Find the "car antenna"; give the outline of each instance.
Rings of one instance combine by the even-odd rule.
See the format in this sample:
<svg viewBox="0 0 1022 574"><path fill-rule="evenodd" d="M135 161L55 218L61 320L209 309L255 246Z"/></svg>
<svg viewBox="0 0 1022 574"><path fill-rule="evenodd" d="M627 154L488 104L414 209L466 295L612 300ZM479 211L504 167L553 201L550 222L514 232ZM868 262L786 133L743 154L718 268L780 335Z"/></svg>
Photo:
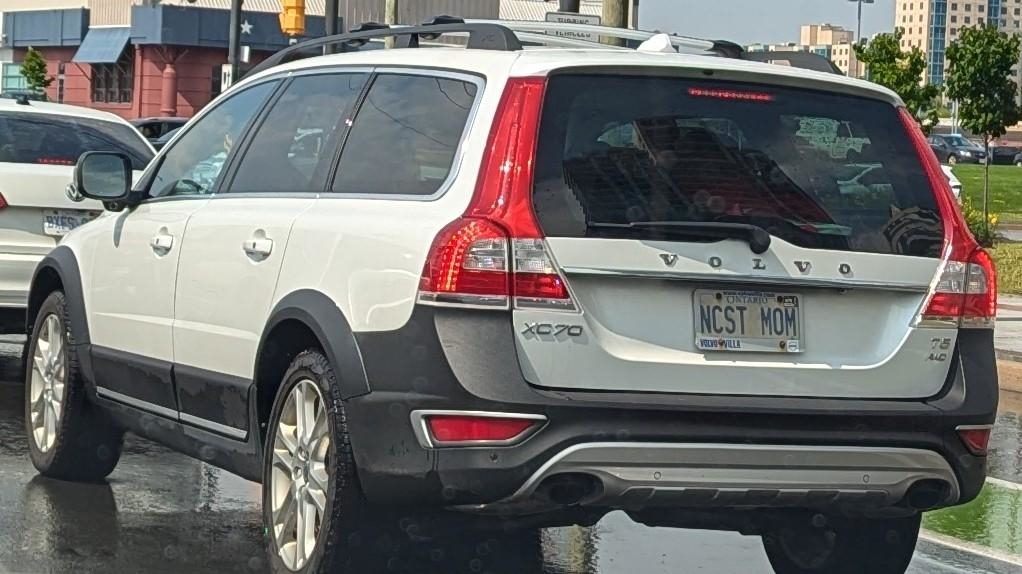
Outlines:
<svg viewBox="0 0 1022 574"><path fill-rule="evenodd" d="M16 96L16 103L20 105L30 105L30 102L28 96L24 94L20 94Z"/></svg>

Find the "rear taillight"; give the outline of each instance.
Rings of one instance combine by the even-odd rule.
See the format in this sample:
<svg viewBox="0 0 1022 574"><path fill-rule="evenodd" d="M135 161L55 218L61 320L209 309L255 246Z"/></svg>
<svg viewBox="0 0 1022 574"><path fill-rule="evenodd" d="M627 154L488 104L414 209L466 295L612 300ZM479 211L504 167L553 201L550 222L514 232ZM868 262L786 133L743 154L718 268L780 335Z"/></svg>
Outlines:
<svg viewBox="0 0 1022 574"><path fill-rule="evenodd" d="M464 215L442 229L433 241L420 284L419 303L438 305L469 306L506 309L510 307L574 310L575 306L551 255L532 209L533 158L535 154L545 83L545 78L512 78L508 82L497 110L482 162L475 193Z"/></svg>
<svg viewBox="0 0 1022 574"><path fill-rule="evenodd" d="M5 209L8 205L8 203L4 196L0 192L0 209Z"/></svg>
<svg viewBox="0 0 1022 574"><path fill-rule="evenodd" d="M509 446L518 444L540 431L548 420L545 415L495 412L467 411L416 410L411 413L412 427L421 445L427 448L469 446Z"/></svg>
<svg viewBox="0 0 1022 574"><path fill-rule="evenodd" d="M902 123L921 161L936 198L944 228L944 255L940 269L934 279L928 298L918 319L918 323L931 326L978 328L992 328L996 317L996 273L992 259L979 245L968 228L955 199L948 180L914 118L905 108L899 108Z"/></svg>
<svg viewBox="0 0 1022 574"><path fill-rule="evenodd" d="M985 455L988 449L988 445L992 429L992 425L963 425L956 428L960 438L970 452L976 455Z"/></svg>

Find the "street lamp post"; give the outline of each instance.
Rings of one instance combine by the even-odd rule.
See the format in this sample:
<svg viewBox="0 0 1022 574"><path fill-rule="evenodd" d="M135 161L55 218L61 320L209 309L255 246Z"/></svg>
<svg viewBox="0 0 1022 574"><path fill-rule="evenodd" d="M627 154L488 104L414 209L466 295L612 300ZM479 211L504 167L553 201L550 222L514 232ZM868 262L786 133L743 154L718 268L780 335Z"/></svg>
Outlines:
<svg viewBox="0 0 1022 574"><path fill-rule="evenodd" d="M231 72L231 78L230 80L232 84L237 81L239 72L241 55L240 43L241 27L241 16L243 0L232 0L230 9L229 26L228 61Z"/></svg>
<svg viewBox="0 0 1022 574"><path fill-rule="evenodd" d="M857 3L857 19L856 36L855 41L858 42L862 37L861 31L862 21L862 4L874 4L876 0L850 0L848 1Z"/></svg>

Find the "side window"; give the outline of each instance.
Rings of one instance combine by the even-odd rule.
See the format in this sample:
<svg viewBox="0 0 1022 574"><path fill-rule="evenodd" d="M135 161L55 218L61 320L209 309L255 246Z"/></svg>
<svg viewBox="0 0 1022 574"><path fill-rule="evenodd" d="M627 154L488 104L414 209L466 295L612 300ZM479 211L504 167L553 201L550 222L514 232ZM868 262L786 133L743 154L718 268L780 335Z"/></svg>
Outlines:
<svg viewBox="0 0 1022 574"><path fill-rule="evenodd" d="M149 197L207 194L211 192L224 166L232 146L241 136L246 126L258 112L262 104L276 86L276 82L266 82L243 90L229 97L188 127L186 131L165 154L150 184Z"/></svg>
<svg viewBox="0 0 1022 574"><path fill-rule="evenodd" d="M425 76L382 74L375 79L357 115L345 144L332 188L333 192L359 194L430 195L437 192L449 174L477 92L476 84L462 80Z"/></svg>
<svg viewBox="0 0 1022 574"><path fill-rule="evenodd" d="M366 82L367 74L325 74L296 77L276 102L245 151L228 192L243 193L321 192L338 143L353 105Z"/></svg>

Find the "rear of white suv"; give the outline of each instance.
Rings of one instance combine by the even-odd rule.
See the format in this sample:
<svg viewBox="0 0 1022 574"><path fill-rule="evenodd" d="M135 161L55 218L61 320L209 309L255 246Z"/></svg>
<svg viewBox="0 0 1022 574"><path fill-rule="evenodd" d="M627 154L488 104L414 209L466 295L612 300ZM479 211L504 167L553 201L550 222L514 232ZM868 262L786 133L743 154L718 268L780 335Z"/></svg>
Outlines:
<svg viewBox="0 0 1022 574"><path fill-rule="evenodd" d="M967 229L945 178L914 121L894 95L866 84L807 74L798 79L729 63L711 70L605 64L572 67L538 58L518 63L529 76L508 79L471 205L434 240L420 294L421 309L400 336L359 336L370 380L414 380L416 365L377 366L383 351L429 349L428 387L417 400L402 394L421 444L446 449L433 468L449 500L480 503L466 508L503 515L572 509L598 517L607 509L623 508L643 523L758 531L778 572L902 572L910 559L922 511L972 500L983 485L986 442L998 399L992 336L996 296L994 267ZM837 175L849 164L876 164L872 186L842 190ZM841 125L853 125L858 142L839 141Z"/></svg>
<svg viewBox="0 0 1022 574"><path fill-rule="evenodd" d="M24 315L30 283L37 264L69 231L103 213L100 202L75 203L67 197L66 188L71 183L74 166L80 155L87 151L115 151L129 154L136 172L140 172L154 155L152 149L128 123L113 115L79 107L39 102L20 103L16 100L0 100L0 332L21 332L24 328Z"/></svg>
<svg viewBox="0 0 1022 574"><path fill-rule="evenodd" d="M922 511L972 501L985 483L986 445L998 398L992 334L996 297L994 266L972 237L926 140L894 94L841 76L719 57L609 50L523 50L504 24L473 27L466 50L395 50L326 56L251 74L200 115L160 156L135 191L113 184L82 192L124 210L117 227L108 219L76 232L41 265L32 292L30 349L45 349L59 325L74 334L81 370L64 387L85 386L61 408L75 416L54 436L34 418L32 460L43 474L81 479L106 477L117 461L95 448L77 449L62 435L82 436L116 453L127 428L261 483L271 570L278 572L327 572L358 554L349 534L373 517L453 510L501 527L595 523L613 509L651 525L725 529L761 536L777 573L903 573L914 549ZM80 162L77 181L123 180L128 160L100 154ZM206 187L184 173L209 151L219 158ZM51 382L55 362L41 359L28 381L30 390ZM309 158L294 155L295 145L322 126L323 138ZM221 146L219 115L231 115L230 146ZM851 170L870 177L843 186ZM307 184L291 174L307 167ZM127 228L135 237L112 243Z"/></svg>

